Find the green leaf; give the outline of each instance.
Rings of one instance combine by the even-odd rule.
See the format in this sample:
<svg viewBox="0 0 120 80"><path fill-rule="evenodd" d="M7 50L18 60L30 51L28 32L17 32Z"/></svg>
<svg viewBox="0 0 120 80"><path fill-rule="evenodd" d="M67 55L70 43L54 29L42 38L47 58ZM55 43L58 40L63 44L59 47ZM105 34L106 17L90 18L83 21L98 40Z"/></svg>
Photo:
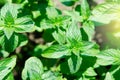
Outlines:
<svg viewBox="0 0 120 80"><path fill-rule="evenodd" d="M81 37L81 33L79 28L78 27L76 22L72 22L72 23L68 28L66 34L66 35L68 42L72 44L72 42L78 42L82 40Z"/></svg>
<svg viewBox="0 0 120 80"><path fill-rule="evenodd" d="M14 19L11 13L9 12L11 11L7 11L5 17L4 18L4 22L6 25L6 27L11 27L9 26L13 27L10 25L14 24Z"/></svg>
<svg viewBox="0 0 120 80"><path fill-rule="evenodd" d="M69 23L70 17L68 16L60 15L54 19L51 19L52 23L53 24L58 27L62 27L66 29L66 27Z"/></svg>
<svg viewBox="0 0 120 80"><path fill-rule="evenodd" d="M82 22L82 16L80 16L79 12L75 11L64 11L65 14L71 17L71 20L75 21Z"/></svg>
<svg viewBox="0 0 120 80"><path fill-rule="evenodd" d="M90 50L90 49L98 47L98 45L97 44L93 42L83 41L81 45L82 46L79 46L80 49L83 53L85 51L86 53L86 50Z"/></svg>
<svg viewBox="0 0 120 80"><path fill-rule="evenodd" d="M81 79L84 80L96 80L96 78L94 77L88 77L84 76L84 77L80 79L81 80Z"/></svg>
<svg viewBox="0 0 120 80"><path fill-rule="evenodd" d="M89 41L91 41L92 40L95 33L94 28L95 30L94 25L91 21L87 21L89 22L84 22L82 26L83 29L86 33L88 37Z"/></svg>
<svg viewBox="0 0 120 80"><path fill-rule="evenodd" d="M108 3L104 3L99 5L95 8L94 8L92 12L92 17L91 15L90 20L95 21L93 22L97 22L97 24L96 25L101 23L102 24L106 24L110 23L110 21L119 19L120 17L120 10L119 12L120 8L120 4L119 3L111 2L106 2Z"/></svg>
<svg viewBox="0 0 120 80"><path fill-rule="evenodd" d="M48 18L51 19L52 19L56 18L59 14L56 8L54 7L47 7L46 9Z"/></svg>
<svg viewBox="0 0 120 80"><path fill-rule="evenodd" d="M4 18L9 10L9 12L10 12L13 17L13 18L17 18L18 9L22 8L21 7L21 5L8 3L4 5L1 9L1 16Z"/></svg>
<svg viewBox="0 0 120 80"><path fill-rule="evenodd" d="M90 15L89 3L88 5L87 0L82 0L81 7L81 14L84 20L88 19Z"/></svg>
<svg viewBox="0 0 120 80"><path fill-rule="evenodd" d="M53 25L52 22L49 20L43 19L40 23L40 28L46 30L46 29L53 28L54 27L54 23Z"/></svg>
<svg viewBox="0 0 120 80"><path fill-rule="evenodd" d="M97 55L98 60L97 61L98 64L101 65L120 65L120 59L119 61L120 57L120 51L118 50L113 49L110 49L102 51L98 54L100 55Z"/></svg>
<svg viewBox="0 0 120 80"><path fill-rule="evenodd" d="M42 80L63 80L61 75L57 72L48 71L46 72L42 75Z"/></svg>
<svg viewBox="0 0 120 80"><path fill-rule="evenodd" d="M69 48L67 46L61 45L53 45L49 47L43 51L42 56L48 58L61 58L69 54L70 52Z"/></svg>
<svg viewBox="0 0 120 80"><path fill-rule="evenodd" d="M65 5L67 6L71 6L75 4L76 3L74 2L78 0L61 0L59 1L61 2Z"/></svg>
<svg viewBox="0 0 120 80"><path fill-rule="evenodd" d="M35 47L33 51L30 51L30 55L38 57L42 55L40 54L49 46L45 45L41 45L39 44L36 46Z"/></svg>
<svg viewBox="0 0 120 80"><path fill-rule="evenodd" d="M15 66L16 62L16 56L11 56L13 57L2 59L4 60L0 60L0 80L1 80L5 79L6 80L6 78L7 74L8 76L9 74Z"/></svg>
<svg viewBox="0 0 120 80"><path fill-rule="evenodd" d="M119 80L120 78L119 74L120 72L120 66L118 65L113 65L110 69L109 71L112 78L113 76L114 80Z"/></svg>
<svg viewBox="0 0 120 80"><path fill-rule="evenodd" d="M72 41L70 46L69 44L71 51L72 49L72 52L76 54L77 53L81 53L79 52L83 53L84 52L85 53L91 49L93 49L97 47L96 43L92 42L82 41L84 42L80 41L82 42L77 42L73 41L73 43ZM91 54L90 53L90 55L91 55Z"/></svg>
<svg viewBox="0 0 120 80"><path fill-rule="evenodd" d="M5 80L14 80L14 77L12 72L10 73L6 76Z"/></svg>
<svg viewBox="0 0 120 80"><path fill-rule="evenodd" d="M43 34L42 36L45 42L52 42L54 39L51 33L53 33L54 30L52 29L46 29ZM47 36L46 37L46 35L47 35Z"/></svg>
<svg viewBox="0 0 120 80"><path fill-rule="evenodd" d="M80 68L82 61L82 57L81 57L78 55L76 55L72 54L70 58L68 60L68 64L71 75L72 74L76 73Z"/></svg>
<svg viewBox="0 0 120 80"><path fill-rule="evenodd" d="M87 68L87 69L83 74L86 76L96 76L98 74L94 71L93 67L91 67Z"/></svg>
<svg viewBox="0 0 120 80"><path fill-rule="evenodd" d="M5 35L8 40L11 38L14 32L14 30L11 26L11 28L7 27L5 29L4 27L4 31L3 29Z"/></svg>
<svg viewBox="0 0 120 80"><path fill-rule="evenodd" d="M0 16L0 30L3 30L4 26L4 22L2 18Z"/></svg>
<svg viewBox="0 0 120 80"><path fill-rule="evenodd" d="M85 55L81 55L82 59L82 63L80 69L77 74L79 77L79 74L83 74L87 69L88 71L90 67L95 68L99 67L100 66L96 65L96 60L98 59L94 56ZM93 75L91 74L90 74L88 75Z"/></svg>
<svg viewBox="0 0 120 80"><path fill-rule="evenodd" d="M35 30L34 23L31 18L30 18L26 16L25 17L17 18L15 21L14 29L15 27L15 32L20 33L27 32L31 32Z"/></svg>
<svg viewBox="0 0 120 80"><path fill-rule="evenodd" d="M13 27L14 21L14 19L11 13L9 12L11 11L7 11L5 16L4 19L4 25L5 23L4 30L3 28L4 33L9 40L12 35L14 31ZM2 26L3 26L3 25L2 24Z"/></svg>
<svg viewBox="0 0 120 80"><path fill-rule="evenodd" d="M93 48L86 50L80 54L90 56L95 56L99 54L100 52L100 50Z"/></svg>
<svg viewBox="0 0 120 80"><path fill-rule="evenodd" d="M60 44L66 43L65 42L66 40L65 31L63 31L59 29L58 28L58 32L56 31L52 33L53 36L56 41Z"/></svg>
<svg viewBox="0 0 120 80"><path fill-rule="evenodd" d="M18 36L18 43L17 47L21 47L26 45L28 43L28 39L25 35L21 34L17 34L16 32L16 36Z"/></svg>
<svg viewBox="0 0 120 80"><path fill-rule="evenodd" d="M25 80L29 80L27 79L32 80L41 80L41 77L44 71L43 70L43 66L41 62L38 58L34 57L31 57L25 62L25 66L22 72L22 79Z"/></svg>
<svg viewBox="0 0 120 80"><path fill-rule="evenodd" d="M1 39L0 43L2 47L2 49L8 51L9 52L13 52L11 51L15 50L16 46L17 48L18 42L18 36L12 35L9 40L8 40L6 36L4 36L4 35L0 37L0 41Z"/></svg>
<svg viewBox="0 0 120 80"><path fill-rule="evenodd" d="M21 46L26 45L27 41L27 39L24 35L20 34L15 34L15 33L9 38L11 39L7 39L7 37L3 35L3 36L0 37L0 41L1 39L0 43L2 47L2 49L7 50L5 51L11 52L15 50L18 46Z"/></svg>
<svg viewBox="0 0 120 80"><path fill-rule="evenodd" d="M110 72L107 72L104 80L115 80L111 74Z"/></svg>
<svg viewBox="0 0 120 80"><path fill-rule="evenodd" d="M6 51L2 49L0 49L0 57L1 57L5 58L9 56L10 53L9 53Z"/></svg>

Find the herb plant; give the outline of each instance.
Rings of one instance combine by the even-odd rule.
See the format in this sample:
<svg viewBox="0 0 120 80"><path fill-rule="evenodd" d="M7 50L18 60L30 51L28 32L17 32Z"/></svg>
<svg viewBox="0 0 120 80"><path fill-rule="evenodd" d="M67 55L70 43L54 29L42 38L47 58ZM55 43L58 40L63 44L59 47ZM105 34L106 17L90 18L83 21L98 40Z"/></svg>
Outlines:
<svg viewBox="0 0 120 80"><path fill-rule="evenodd" d="M105 25L109 23L114 20L119 20L120 1L114 0L107 0L103 3L98 5L93 8L92 9L87 0L59 0L63 6L71 7L71 10L62 10L55 6L54 0L5 0L7 1L1 0L4 2L0 3L2 6L0 12L0 69L0 80L57 80L119 80L120 78L119 73L120 75L120 50L112 48L100 49L100 45L99 45L93 40L95 33L95 27ZM40 38L41 42L37 44L36 36ZM31 37L32 34L32 39Z"/></svg>

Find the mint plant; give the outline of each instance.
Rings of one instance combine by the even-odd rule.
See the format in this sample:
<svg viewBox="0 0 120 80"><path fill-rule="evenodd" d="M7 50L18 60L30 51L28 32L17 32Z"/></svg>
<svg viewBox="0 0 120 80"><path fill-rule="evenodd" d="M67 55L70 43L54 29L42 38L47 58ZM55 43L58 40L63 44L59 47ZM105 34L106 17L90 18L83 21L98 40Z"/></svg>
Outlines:
<svg viewBox="0 0 120 80"><path fill-rule="evenodd" d="M8 0L8 3L4 2L0 10L0 67L0 80L19 80L17 79L24 80L120 80L119 72L120 73L120 49L109 48L101 49L101 45L97 44L96 40L93 40L95 32L95 27L104 25L108 24L112 21L119 20L119 4L120 4L118 0L108 0L104 1L104 3L96 5L96 7L92 6L87 0L58 0L62 6L59 7L55 6L58 3L54 3L53 0L37 0L39 1L33 0ZM69 9L64 10L63 6Z"/></svg>
<svg viewBox="0 0 120 80"><path fill-rule="evenodd" d="M20 17L16 16L18 15L18 9L20 9L20 5L12 4L6 4L6 5L2 7L0 17L1 15L1 21L0 19L1 24L0 22L1 28L1 38L0 36L1 40L0 43L3 49L9 52L11 52L16 49L16 47L25 45L27 43L27 39L24 35L20 34L17 33L30 32L34 31L34 24L32 20L31 18L30 20L30 18L26 16L27 17Z"/></svg>

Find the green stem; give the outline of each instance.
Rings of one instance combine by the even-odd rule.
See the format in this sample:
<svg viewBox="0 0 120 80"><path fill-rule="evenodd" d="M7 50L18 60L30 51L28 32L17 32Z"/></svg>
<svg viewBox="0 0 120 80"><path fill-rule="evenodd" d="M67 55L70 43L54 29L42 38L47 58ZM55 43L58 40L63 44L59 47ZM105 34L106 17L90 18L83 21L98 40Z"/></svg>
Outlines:
<svg viewBox="0 0 120 80"><path fill-rule="evenodd" d="M120 69L120 66L117 67L117 68L112 71L111 72L112 75Z"/></svg>

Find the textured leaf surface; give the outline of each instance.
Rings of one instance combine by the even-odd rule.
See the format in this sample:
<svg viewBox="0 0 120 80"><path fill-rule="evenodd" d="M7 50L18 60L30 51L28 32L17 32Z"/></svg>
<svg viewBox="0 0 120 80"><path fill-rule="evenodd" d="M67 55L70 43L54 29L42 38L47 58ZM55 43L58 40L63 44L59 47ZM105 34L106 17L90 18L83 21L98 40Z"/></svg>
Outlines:
<svg viewBox="0 0 120 80"><path fill-rule="evenodd" d="M45 80L63 80L61 75L59 73L50 71L45 72L42 76L42 79Z"/></svg>
<svg viewBox="0 0 120 80"><path fill-rule="evenodd" d="M104 80L115 80L109 71L108 73L107 71L106 76Z"/></svg>
<svg viewBox="0 0 120 80"><path fill-rule="evenodd" d="M108 24L110 21L119 19L120 17L120 4L118 3L112 2L108 2L110 3L105 3L98 5L94 10L93 8L92 15L90 18L90 20L97 22L98 22L96 25L99 23L104 24Z"/></svg>
<svg viewBox="0 0 120 80"><path fill-rule="evenodd" d="M5 79L8 74L9 76L9 74L15 66L16 62L16 56L12 56L12 57L1 60L0 61L0 80L1 80Z"/></svg>
<svg viewBox="0 0 120 80"><path fill-rule="evenodd" d="M41 62L38 58L34 57L30 57L25 63L25 66L22 72L22 79L25 80L29 80L27 79L32 80L41 80L41 75L42 75L44 71L43 70L43 66Z"/></svg>
<svg viewBox="0 0 120 80"><path fill-rule="evenodd" d="M98 54L97 56L98 60L97 61L98 64L103 65L120 65L120 51L118 50L113 49L110 49L100 52L99 56Z"/></svg>
<svg viewBox="0 0 120 80"><path fill-rule="evenodd" d="M70 51L68 47L67 46L59 45L54 45L47 48L47 49L43 51L42 56L48 58L61 58L68 54Z"/></svg>
<svg viewBox="0 0 120 80"><path fill-rule="evenodd" d="M14 51L17 47L21 46L26 45L27 41L27 39L24 35L20 34L14 34L9 38L11 39L7 39L7 37L3 35L3 36L0 37L0 43L3 49L9 52L10 52Z"/></svg>
<svg viewBox="0 0 120 80"><path fill-rule="evenodd" d="M81 34L80 30L77 25L76 22L72 22L72 23L67 30L66 35L68 42L73 43L71 42L77 41L77 42L81 41Z"/></svg>
<svg viewBox="0 0 120 80"><path fill-rule="evenodd" d="M68 64L69 68L71 74L76 73L80 68L82 61L82 57L78 56L77 56L73 54L68 60Z"/></svg>
<svg viewBox="0 0 120 80"><path fill-rule="evenodd" d="M35 30L34 23L31 18L30 18L26 16L26 17L17 18L15 21L15 27L14 25L15 29L15 32L20 33L27 32L31 32Z"/></svg>

